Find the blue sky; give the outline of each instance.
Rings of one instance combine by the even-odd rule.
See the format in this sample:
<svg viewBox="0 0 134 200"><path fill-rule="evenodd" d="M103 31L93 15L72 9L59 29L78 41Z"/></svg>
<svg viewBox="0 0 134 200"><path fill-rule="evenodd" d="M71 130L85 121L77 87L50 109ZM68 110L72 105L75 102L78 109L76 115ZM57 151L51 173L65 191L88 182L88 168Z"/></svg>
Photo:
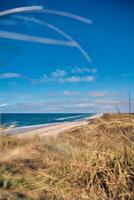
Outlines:
<svg viewBox="0 0 134 200"><path fill-rule="evenodd" d="M131 91L132 105L133 107L134 67L134 61L133 57L134 47L134 28L133 24L134 16L134 3L130 0L61 0L25 0L21 1L0 0L0 12L6 10L28 6L37 6L41 5L45 10L30 12L20 12L3 16L0 16L0 112L48 112L54 113L61 112L117 112L116 103L122 112L128 112L128 92ZM73 14L75 15L75 19L54 14L55 11L60 11ZM76 15L90 20L86 23L77 20L80 19Z"/></svg>

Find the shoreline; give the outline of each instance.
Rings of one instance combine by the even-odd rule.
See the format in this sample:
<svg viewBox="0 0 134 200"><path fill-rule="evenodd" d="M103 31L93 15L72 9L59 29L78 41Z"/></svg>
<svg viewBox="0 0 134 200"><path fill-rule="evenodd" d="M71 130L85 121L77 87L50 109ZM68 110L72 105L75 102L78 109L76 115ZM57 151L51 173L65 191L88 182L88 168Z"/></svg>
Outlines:
<svg viewBox="0 0 134 200"><path fill-rule="evenodd" d="M72 128L73 128L83 125L87 125L90 121L90 120L99 118L103 116L105 114L103 113L99 113L101 114L97 114L93 116L87 117L78 121L67 122L63 122L56 124L51 124L46 126L34 128L31 130L27 130L27 131L25 130L21 132L18 131L20 130L16 130L13 134L14 134L18 136L33 136L37 135L41 137L45 137L47 136L52 137L56 137L60 134L63 133L68 130Z"/></svg>
<svg viewBox="0 0 134 200"><path fill-rule="evenodd" d="M12 133L20 132L21 133L27 131L25 132L35 130L48 127L52 126L65 124L68 123L79 122L87 120L95 116L100 115L98 114L93 114L91 115L87 117L87 116L83 118L72 121L65 121L59 122L61 121L57 122L47 123L43 124L29 125L23 126L13 127L12 125L7 128Z"/></svg>

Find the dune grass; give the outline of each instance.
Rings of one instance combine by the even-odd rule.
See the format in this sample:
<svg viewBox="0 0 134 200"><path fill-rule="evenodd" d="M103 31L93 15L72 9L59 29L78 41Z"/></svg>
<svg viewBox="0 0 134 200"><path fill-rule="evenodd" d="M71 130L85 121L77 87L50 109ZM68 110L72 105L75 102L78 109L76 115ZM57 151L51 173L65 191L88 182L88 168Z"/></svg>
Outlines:
<svg viewBox="0 0 134 200"><path fill-rule="evenodd" d="M87 125L85 125L71 129L60 135L56 138L40 138L35 136L30 138L7 135L6 132L1 129L0 142L0 199L7 200L25 200L99 200L107 200L119 199L123 200L134 199L134 116L105 114L101 119L92 120L92 122Z"/></svg>

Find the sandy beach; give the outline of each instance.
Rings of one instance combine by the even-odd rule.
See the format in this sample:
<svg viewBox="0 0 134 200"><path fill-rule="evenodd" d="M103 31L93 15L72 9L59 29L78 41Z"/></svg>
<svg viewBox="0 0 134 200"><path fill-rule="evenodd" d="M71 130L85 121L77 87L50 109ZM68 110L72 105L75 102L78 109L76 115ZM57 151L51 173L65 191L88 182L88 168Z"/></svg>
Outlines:
<svg viewBox="0 0 134 200"><path fill-rule="evenodd" d="M35 128L31 130L24 131L24 134L23 132L19 132L19 130L18 128L19 136L27 136L29 137L37 135L41 137L55 137L60 134L62 134L66 131L72 128L77 127L82 125L86 125L88 124L90 120L102 117L103 115L103 113L99 113L101 114L97 114L93 116L86 118L86 119L74 122L66 122L58 124L54 124L42 127ZM16 133L17 135L17 131L15 131Z"/></svg>
<svg viewBox="0 0 134 200"><path fill-rule="evenodd" d="M80 122L71 122L54 125L51 125L43 127L40 128L27 131L25 133L26 136L32 136L37 135L41 137L46 136L44 137L49 136L55 137L59 134L62 133L71 128L86 124L88 123L87 121L84 121ZM21 134L22 136L22 133Z"/></svg>

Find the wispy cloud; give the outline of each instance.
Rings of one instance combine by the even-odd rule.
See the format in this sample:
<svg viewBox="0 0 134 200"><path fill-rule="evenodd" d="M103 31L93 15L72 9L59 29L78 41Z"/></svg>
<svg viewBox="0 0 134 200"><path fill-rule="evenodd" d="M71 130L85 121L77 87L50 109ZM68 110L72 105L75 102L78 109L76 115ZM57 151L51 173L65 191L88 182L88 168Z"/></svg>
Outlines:
<svg viewBox="0 0 134 200"><path fill-rule="evenodd" d="M1 109L9 111L14 112L14 110L20 112L20 111L23 112L24 110L28 112L32 111L41 112L45 112L49 111L50 112L54 110L57 112L59 112L59 109L62 112L66 111L64 110L68 111L80 109L80 110L84 108L85 109L89 108L88 109L92 108L96 106L94 103L90 103L85 101L82 102L82 101L75 102L73 101L48 101L44 102L28 102L18 103L10 105L8 105L8 104L2 107L1 108Z"/></svg>
<svg viewBox="0 0 134 200"><path fill-rule="evenodd" d="M72 83L87 82L94 82L95 80L94 76L73 76L59 77L55 78L57 77L48 76L47 74L45 74L39 79L31 79L31 82L34 84L44 83L51 82L66 83Z"/></svg>
<svg viewBox="0 0 134 200"><path fill-rule="evenodd" d="M113 105L114 107L117 103L119 106L125 106L123 107L128 106L128 102L129 104L128 100L124 99L96 99L95 102L96 103L99 105L103 105L104 107L107 106ZM134 103L133 99L131 103L134 104Z"/></svg>
<svg viewBox="0 0 134 200"><path fill-rule="evenodd" d="M94 92L90 92L89 95L95 97L103 97L108 96L108 92L106 91L92 91Z"/></svg>
<svg viewBox="0 0 134 200"><path fill-rule="evenodd" d="M65 96L70 96L68 97L72 96L75 96L81 94L79 92L75 91L69 91L67 90L63 92L64 97Z"/></svg>
<svg viewBox="0 0 134 200"><path fill-rule="evenodd" d="M72 69L72 73L75 73L73 74L77 73L81 74L86 73L96 73L97 71L97 69L95 68L79 67L75 66L77 67L75 67Z"/></svg>
<svg viewBox="0 0 134 200"><path fill-rule="evenodd" d="M4 74L0 74L0 79L7 79L16 78L20 78L21 76L21 74L15 73L2 73Z"/></svg>
<svg viewBox="0 0 134 200"><path fill-rule="evenodd" d="M85 102L83 103L76 103L75 107L76 106L78 108L87 108L96 107L97 105L93 103Z"/></svg>
<svg viewBox="0 0 134 200"><path fill-rule="evenodd" d="M50 82L67 83L71 83L88 82L94 82L96 80L95 76L91 74L92 75L80 74L79 72L74 74L73 75L72 71L66 71L63 69L57 69L54 71L50 73L52 74L43 74L41 77L37 78L39 77L34 78L26 76L22 74L12 72L0 74L0 79L9 79L18 78L23 79L29 81L33 84L41 84Z"/></svg>
<svg viewBox="0 0 134 200"><path fill-rule="evenodd" d="M62 82L71 82L75 83L80 82L91 82L95 81L95 78L92 76L69 76L71 77L66 77L66 78L59 80Z"/></svg>
<svg viewBox="0 0 134 200"><path fill-rule="evenodd" d="M51 98L47 100L43 101L43 99L39 98L35 100L35 99L21 103L10 104L5 104L1 103L1 109L4 113L4 111L9 112L14 112L14 111L18 112L22 111L20 112L53 112L53 111L57 112L61 111L59 112L112 112L116 111L116 106L114 105L118 104L121 110L126 111L128 111L128 101L124 99L120 99L116 100L104 98L102 99L90 99L90 102L88 98L78 98L76 102L76 98L73 98L73 91L64 91L65 93L65 95L72 95L72 98L62 99ZM134 99L132 102L132 105L134 105Z"/></svg>
<svg viewBox="0 0 134 200"><path fill-rule="evenodd" d="M9 105L6 103L2 103L1 105L0 103L0 108L3 107L5 107Z"/></svg>
<svg viewBox="0 0 134 200"><path fill-rule="evenodd" d="M95 80L94 76L73 76L57 77L58 78L54 77L56 78L47 75L45 74L44 73L43 77L38 80L33 81L33 83L37 84L36 83L51 82L67 83L71 83L86 82L91 82L95 81Z"/></svg>
<svg viewBox="0 0 134 200"><path fill-rule="evenodd" d="M115 92L103 90L104 91L93 91L88 93L88 95L92 96L93 97L101 97L99 98L106 97L111 97L109 98L114 97L118 97L122 95L124 95L120 92Z"/></svg>
<svg viewBox="0 0 134 200"><path fill-rule="evenodd" d="M62 78L66 76L66 71L62 69L63 70L59 69L56 69L56 71L52 72L51 77L56 78Z"/></svg>
<svg viewBox="0 0 134 200"><path fill-rule="evenodd" d="M96 78L94 74L92 75L93 74L88 75L88 73L84 74L75 73L75 74L72 73L72 69L71 72L69 69L68 71L63 69L57 69L50 74L44 74L39 78L34 78L36 79L29 78L30 81L34 84L40 84L50 82L67 83L71 83L88 82L93 82L97 79ZM27 79L28 81L28 78L24 78Z"/></svg>
<svg viewBox="0 0 134 200"><path fill-rule="evenodd" d="M19 73L9 72L8 73L4 73L0 74L0 79L15 79L20 80L20 79L28 81L32 83L34 83L36 80L32 78ZM16 85L16 83L14 83L10 82L11 87L12 86Z"/></svg>

